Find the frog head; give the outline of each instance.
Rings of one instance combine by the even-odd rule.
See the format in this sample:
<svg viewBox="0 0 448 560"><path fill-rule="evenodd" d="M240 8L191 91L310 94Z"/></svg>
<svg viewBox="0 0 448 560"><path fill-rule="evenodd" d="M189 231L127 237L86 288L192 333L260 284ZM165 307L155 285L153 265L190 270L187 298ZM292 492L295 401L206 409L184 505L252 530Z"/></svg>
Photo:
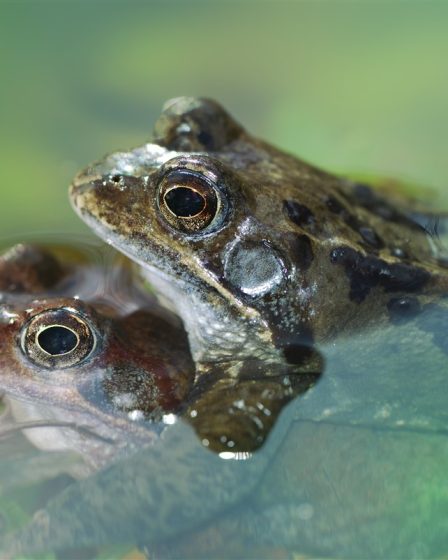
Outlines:
<svg viewBox="0 0 448 560"><path fill-rule="evenodd" d="M305 350L315 343L328 341L348 329L355 330L376 319L387 320L387 305L392 297L422 291L431 285L433 259L426 233L388 200L378 196L370 188L324 172L250 135L218 104L207 99L179 98L168 103L155 126L153 141L131 150L114 153L91 165L76 177L70 189L72 204L84 221L101 237L140 264L155 288L169 298L184 321L196 361L256 358L268 362L301 364Z"/></svg>
<svg viewBox="0 0 448 560"><path fill-rule="evenodd" d="M90 464L97 468L127 447L152 441L163 424L164 418L179 411L194 379L194 368L184 330L151 307L139 306L130 312L123 309L115 293L107 294L107 278L103 276L103 289L100 297L97 293L98 285L87 302L76 295L83 287L69 281L61 272L70 270L50 251L33 246L18 246L5 253L0 259L1 278L0 321L0 388L10 402L17 421L35 424L26 432L28 438L38 447L51 450L73 449L81 453ZM29 274L25 277L26 262L29 266Z"/></svg>
<svg viewBox="0 0 448 560"><path fill-rule="evenodd" d="M303 276L313 260L312 243L308 237L291 234L284 225L283 199L278 201L274 191L280 184L287 189L283 161L286 156L253 139L218 104L206 99L181 98L168 103L155 126L154 141L134 150L115 153L90 166L76 177L70 191L73 207L98 235L141 264L154 287L172 300L186 325L196 360L233 359L250 357L276 361L283 358L272 343L273 334L269 321L274 315L285 314L280 320L285 324L291 320L291 314L277 304L291 288L291 280L299 269ZM297 293L296 302L305 316L313 286L304 281ZM301 333L291 334L291 343L307 343L311 340L304 324Z"/></svg>

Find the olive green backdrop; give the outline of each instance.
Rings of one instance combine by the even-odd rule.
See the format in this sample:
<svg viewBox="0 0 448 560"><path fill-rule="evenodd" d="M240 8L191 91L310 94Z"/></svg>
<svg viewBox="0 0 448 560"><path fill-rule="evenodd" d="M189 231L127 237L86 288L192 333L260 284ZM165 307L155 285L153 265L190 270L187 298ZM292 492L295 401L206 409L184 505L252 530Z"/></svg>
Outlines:
<svg viewBox="0 0 448 560"><path fill-rule="evenodd" d="M448 2L412 1L369 2L311 1L182 2L38 1L0 1L0 238L46 232L67 233L86 231L67 203L66 188L76 170L106 152L145 141L164 99L184 94L212 96L224 103L251 131L292 152L334 171L393 176L430 187L429 196L448 207L448 121L446 108L448 96Z"/></svg>

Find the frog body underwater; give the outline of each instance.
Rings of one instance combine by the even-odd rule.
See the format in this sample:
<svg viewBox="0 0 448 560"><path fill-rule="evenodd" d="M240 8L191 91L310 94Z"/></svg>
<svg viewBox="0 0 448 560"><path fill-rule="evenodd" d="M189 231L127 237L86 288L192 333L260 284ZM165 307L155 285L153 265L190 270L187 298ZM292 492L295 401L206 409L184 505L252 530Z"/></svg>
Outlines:
<svg viewBox="0 0 448 560"><path fill-rule="evenodd" d="M70 196L75 210L94 232L140 264L153 286L170 301L185 324L197 366L208 361L235 360L235 369L228 374L239 376L241 360L251 359L273 364L266 375L276 374L289 364L304 365L308 348L371 325L387 324L392 316L413 313L447 292L448 284L447 268L438 254L421 216L410 203L400 204L368 187L326 173L251 136L216 103L207 99L179 98L167 103L154 129L154 141L133 150L113 153L82 171L71 185Z"/></svg>
<svg viewBox="0 0 448 560"><path fill-rule="evenodd" d="M307 389L315 379L303 377L285 386L285 379L262 382L248 378L237 385L221 382L194 385L195 367L189 351L186 335L177 318L163 309L139 287L130 267L122 258L101 264L66 260L52 250L28 245L17 245L0 256L0 387L11 405L14 421L7 430L23 430L34 445L48 454L47 477L54 476L57 462L67 471L67 460L61 454L67 451L76 452L84 461L68 463L68 474L81 479L53 499L64 502L65 492L81 492L83 498L72 501L65 518L63 508L51 516L48 535L37 521L37 533L32 525L12 543L3 545L2 554L34 553L47 547L59 550L86 546L86 527L90 524L93 547L115 537L135 544L142 536L123 520L144 514L155 532L178 531L170 520L176 515L188 529L241 498L242 479L248 492L256 483L273 451L256 460L244 461L223 461L216 452L225 451L235 459L240 452L258 448L263 443L282 408L294 395ZM115 495L124 511L118 516L115 507L103 507L105 495ZM207 508L197 497L208 495ZM54 541L53 529L57 533L59 542ZM83 510L87 499L89 513ZM26 482L19 478L14 485Z"/></svg>

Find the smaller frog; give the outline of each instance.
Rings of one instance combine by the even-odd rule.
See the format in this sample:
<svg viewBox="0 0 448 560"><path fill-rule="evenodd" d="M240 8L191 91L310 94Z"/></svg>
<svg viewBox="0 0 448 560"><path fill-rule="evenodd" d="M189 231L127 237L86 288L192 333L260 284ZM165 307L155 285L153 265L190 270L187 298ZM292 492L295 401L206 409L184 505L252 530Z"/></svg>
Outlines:
<svg viewBox="0 0 448 560"><path fill-rule="evenodd" d="M377 193L368 186L329 174L250 135L216 102L200 98L178 98L168 102L155 125L153 140L135 149L116 152L87 167L74 180L69 192L74 209L95 233L140 264L156 290L167 297L184 322L199 372L203 363L235 360L235 366L226 373L234 378L243 375L248 358L265 364L265 375L277 375L291 364L306 370L311 348L372 325L387 325L393 316L411 314L448 292L448 273L424 224L424 217L410 202Z"/></svg>
<svg viewBox="0 0 448 560"><path fill-rule="evenodd" d="M157 314L157 307L146 298L146 308L140 306L144 299L143 294L138 308L125 313L120 307L132 308L136 302L131 303L123 287L121 300L113 300L116 294L107 292L107 276L103 277L102 296L98 296L99 266L85 264L74 267L73 263L64 264L51 251L28 245L18 245L6 252L0 259L0 387L6 394L16 420L31 426L25 433L33 443L46 450L76 449L94 470L110 462L111 458L123 449L149 442L156 437L155 422L162 422L164 415L178 412L191 388L194 377L194 366L189 353L186 335L174 319L168 320L166 312ZM96 279L90 300L80 300L76 293L89 292L93 275ZM123 267L121 272L126 278L128 271Z"/></svg>

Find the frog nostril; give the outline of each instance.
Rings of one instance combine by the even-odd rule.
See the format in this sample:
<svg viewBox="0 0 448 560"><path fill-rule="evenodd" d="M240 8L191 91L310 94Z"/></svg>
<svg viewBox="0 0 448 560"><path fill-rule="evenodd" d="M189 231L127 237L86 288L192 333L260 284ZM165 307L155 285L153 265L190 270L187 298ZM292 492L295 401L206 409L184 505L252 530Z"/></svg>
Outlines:
<svg viewBox="0 0 448 560"><path fill-rule="evenodd" d="M59 325L55 325L53 326L49 326L38 333L36 340L41 349L48 354L53 356L57 356L69 353L75 350L79 344L79 338L74 331L66 327Z"/></svg>
<svg viewBox="0 0 448 560"><path fill-rule="evenodd" d="M207 204L204 196L192 188L180 186L182 187L175 187L166 192L164 196L164 201L169 210L178 218L188 218L197 216L205 210Z"/></svg>

